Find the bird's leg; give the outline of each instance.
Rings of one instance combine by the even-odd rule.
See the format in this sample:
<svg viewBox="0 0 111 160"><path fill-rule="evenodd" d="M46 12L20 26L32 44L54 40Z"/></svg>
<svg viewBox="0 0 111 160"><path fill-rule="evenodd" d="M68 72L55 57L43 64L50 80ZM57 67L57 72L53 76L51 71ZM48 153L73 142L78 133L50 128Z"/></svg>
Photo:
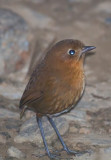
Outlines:
<svg viewBox="0 0 111 160"><path fill-rule="evenodd" d="M81 155L85 153L88 153L88 151L78 152L80 151L73 151L69 149L68 148L64 142L55 124L52 118L51 117L47 117L50 123L54 129L63 147L63 151L64 149L68 154Z"/></svg>
<svg viewBox="0 0 111 160"><path fill-rule="evenodd" d="M40 129L41 134L45 148L46 151L49 157L50 158L54 158L59 159L61 158L57 156L59 155L55 155L51 153L50 152L48 148L47 141L46 143L45 137L44 130L43 130L41 118L38 118L36 115L36 117L38 124L38 125Z"/></svg>

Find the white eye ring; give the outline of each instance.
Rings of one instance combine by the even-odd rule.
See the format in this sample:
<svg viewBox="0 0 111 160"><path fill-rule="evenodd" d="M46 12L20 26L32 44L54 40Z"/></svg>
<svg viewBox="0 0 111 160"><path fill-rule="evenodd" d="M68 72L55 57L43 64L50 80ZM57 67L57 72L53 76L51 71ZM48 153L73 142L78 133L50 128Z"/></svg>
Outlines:
<svg viewBox="0 0 111 160"><path fill-rule="evenodd" d="M70 49L68 50L68 54L72 56L73 55L77 52L74 51L76 50Z"/></svg>

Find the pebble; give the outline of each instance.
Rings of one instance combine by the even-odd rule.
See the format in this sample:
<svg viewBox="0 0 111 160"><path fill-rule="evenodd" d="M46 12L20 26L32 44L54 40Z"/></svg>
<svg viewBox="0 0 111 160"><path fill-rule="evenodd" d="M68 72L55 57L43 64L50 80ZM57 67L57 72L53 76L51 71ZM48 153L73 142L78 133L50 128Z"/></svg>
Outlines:
<svg viewBox="0 0 111 160"><path fill-rule="evenodd" d="M10 157L14 157L19 159L24 158L27 156L18 149L12 146L8 149L8 151L7 152Z"/></svg>
<svg viewBox="0 0 111 160"><path fill-rule="evenodd" d="M35 116L25 122L21 127L20 129L20 133L14 138L14 140L16 143L31 142L41 145L43 144L41 136L36 120ZM51 143L53 140L54 139L58 138L57 137L53 129L46 118L45 116L42 120L43 122L43 126L46 138L48 143ZM63 118L59 117L55 118L54 119L54 120L61 135L63 135L68 131L69 125L67 121Z"/></svg>

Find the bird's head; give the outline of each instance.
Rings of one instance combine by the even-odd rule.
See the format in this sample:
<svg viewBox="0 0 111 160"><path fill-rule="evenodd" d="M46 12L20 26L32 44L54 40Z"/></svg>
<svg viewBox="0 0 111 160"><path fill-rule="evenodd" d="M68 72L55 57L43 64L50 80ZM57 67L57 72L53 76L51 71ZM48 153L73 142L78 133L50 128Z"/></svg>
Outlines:
<svg viewBox="0 0 111 160"><path fill-rule="evenodd" d="M96 48L97 47L91 46L85 46L81 41L77 40L69 39L65 39L67 40L63 40L57 43L51 48L49 52L48 57L52 58L51 59L50 61L54 64L54 62L58 65L59 63L62 67L62 63L64 65L71 66L75 67L75 65L82 64L83 64L84 59L85 55L85 53L92 50Z"/></svg>

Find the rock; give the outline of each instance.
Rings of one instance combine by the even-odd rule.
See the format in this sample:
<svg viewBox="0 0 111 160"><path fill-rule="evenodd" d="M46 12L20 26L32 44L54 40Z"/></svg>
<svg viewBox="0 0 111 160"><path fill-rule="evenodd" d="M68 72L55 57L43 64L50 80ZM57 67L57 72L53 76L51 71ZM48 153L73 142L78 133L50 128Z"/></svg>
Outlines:
<svg viewBox="0 0 111 160"><path fill-rule="evenodd" d="M25 115L24 115L26 120L30 119L31 117L35 116L35 113L29 110L28 109L25 113Z"/></svg>
<svg viewBox="0 0 111 160"><path fill-rule="evenodd" d="M97 146L101 148L103 148L110 147L111 145L111 140L109 136L105 136L96 134L94 133L89 133L91 134L82 135L84 134L79 135L81 134L75 135L72 136L74 137L68 140L69 142L70 140L70 144L71 144L74 145L72 144L83 143L85 145L90 145L90 147L93 146Z"/></svg>
<svg viewBox="0 0 111 160"><path fill-rule="evenodd" d="M0 119L3 118L7 118L5 119L10 118L18 119L19 118L19 114L15 112L13 112L9 110L1 108L0 109Z"/></svg>
<svg viewBox="0 0 111 160"><path fill-rule="evenodd" d="M78 128L74 127L75 126L71 126L69 130L69 132L73 133L77 133L78 132Z"/></svg>
<svg viewBox="0 0 111 160"><path fill-rule="evenodd" d="M74 160L106 160L104 159L109 160L111 159L111 157L110 159L111 155L110 153L108 154L104 154L103 152L99 151L94 153L93 152L90 154L86 153L88 154L83 154L82 156L78 156L74 157Z"/></svg>
<svg viewBox="0 0 111 160"><path fill-rule="evenodd" d="M109 1L105 1L100 3L96 6L95 11L98 12L102 12L111 13L111 2Z"/></svg>
<svg viewBox="0 0 111 160"><path fill-rule="evenodd" d="M111 25L111 17L109 17L105 19L105 23L109 25Z"/></svg>
<svg viewBox="0 0 111 160"><path fill-rule="evenodd" d="M21 10L23 10L24 14L25 15L21 15L25 17L23 18L30 24L31 24L31 27L35 28L36 27L43 29L52 28L53 27L55 22L54 21L51 17L48 17L48 16L35 11L28 8L29 7L26 8L22 6L21 5L19 9L18 7L19 12ZM31 20L32 21L32 25L31 23ZM25 16L26 14L27 16L28 17Z"/></svg>
<svg viewBox="0 0 111 160"><path fill-rule="evenodd" d="M7 156L6 155L5 160L18 160L18 158L13 157L9 157Z"/></svg>
<svg viewBox="0 0 111 160"><path fill-rule="evenodd" d="M0 134L6 138L7 139L11 138L10 134L7 132L0 132Z"/></svg>
<svg viewBox="0 0 111 160"><path fill-rule="evenodd" d="M107 147L109 148L105 148L104 151L106 154L109 153L111 153L111 147Z"/></svg>
<svg viewBox="0 0 111 160"><path fill-rule="evenodd" d="M110 85L109 85L105 82L101 83L98 84L98 82L95 86L96 89L90 94L92 94L94 98L106 100L111 98L111 89Z"/></svg>
<svg viewBox="0 0 111 160"><path fill-rule="evenodd" d="M0 143L1 143L5 144L6 142L6 137L0 134Z"/></svg>
<svg viewBox="0 0 111 160"><path fill-rule="evenodd" d="M87 126L85 125L89 126L89 124L87 122L86 116L87 118L86 113L87 112L83 111L80 110L76 108L74 109L70 112L62 116L63 117L70 122L71 121L77 122L79 124L77 125L83 126Z"/></svg>
<svg viewBox="0 0 111 160"><path fill-rule="evenodd" d="M5 126L7 130L13 130L14 132L14 130L18 131L19 129L20 123L21 122L17 120L19 119L15 120L16 119L12 120L14 119L8 119L8 122L7 120Z"/></svg>
<svg viewBox="0 0 111 160"><path fill-rule="evenodd" d="M70 3L76 3L74 2L79 3L87 3L92 1L90 0L83 0L85 1L81 0L69 0Z"/></svg>
<svg viewBox="0 0 111 160"><path fill-rule="evenodd" d="M30 38L28 30L28 26L26 23L20 16L13 12L9 10L5 9L0 9L0 75L2 75L7 73L8 74L10 73L18 70L21 69L26 62L29 54L28 50L29 48L29 44ZM13 62L12 60L13 58Z"/></svg>
<svg viewBox="0 0 111 160"><path fill-rule="evenodd" d="M11 103L6 106L8 108L6 109L17 110L17 106L14 104Z"/></svg>
<svg viewBox="0 0 111 160"><path fill-rule="evenodd" d="M42 3L46 0L31 0L31 2L35 4ZM29 1L30 3L30 0L26 0Z"/></svg>
<svg viewBox="0 0 111 160"><path fill-rule="evenodd" d="M91 132L90 129L83 127L85 128L81 128L79 131L80 134L89 134Z"/></svg>
<svg viewBox="0 0 111 160"><path fill-rule="evenodd" d="M106 133L110 134L111 124L111 115L110 117L111 113L111 107L107 108L99 109L99 110L95 112L87 111L87 113L90 117L89 121L92 126L93 130L95 130L97 133L97 131L102 134L103 132L103 134Z"/></svg>
<svg viewBox="0 0 111 160"><path fill-rule="evenodd" d="M39 145L43 144L39 129L37 124L35 116L25 122L20 129L20 131L19 135L17 135L14 139L14 141L17 143L30 142L37 143L35 144ZM54 140L53 139L57 138L53 129L48 122L48 121L45 116L43 119L43 126L46 137L48 143L50 143ZM68 130L69 126L68 122L63 118L59 117L55 118L54 117L55 124L56 122L57 127L61 134L61 135L65 134Z"/></svg>
<svg viewBox="0 0 111 160"><path fill-rule="evenodd" d="M26 155L16 148L12 146L8 149L8 151L7 152L10 157L14 157L19 159L27 157L26 156Z"/></svg>
<svg viewBox="0 0 111 160"><path fill-rule="evenodd" d="M0 154L0 160L3 160L2 156Z"/></svg>
<svg viewBox="0 0 111 160"><path fill-rule="evenodd" d="M16 100L21 98L23 91L25 87L26 86L22 87L24 86L19 87L19 88L14 86L10 84L4 83L3 82L0 86L0 95L1 95L7 98L7 99Z"/></svg>
<svg viewBox="0 0 111 160"><path fill-rule="evenodd" d="M30 26L30 27L34 29L38 28L43 29L51 29L55 28L55 21L50 17L44 14L38 12L34 10L33 10L27 6L25 6L18 4L20 5L15 5L9 6L5 5L5 7L12 10L18 14L23 17Z"/></svg>

